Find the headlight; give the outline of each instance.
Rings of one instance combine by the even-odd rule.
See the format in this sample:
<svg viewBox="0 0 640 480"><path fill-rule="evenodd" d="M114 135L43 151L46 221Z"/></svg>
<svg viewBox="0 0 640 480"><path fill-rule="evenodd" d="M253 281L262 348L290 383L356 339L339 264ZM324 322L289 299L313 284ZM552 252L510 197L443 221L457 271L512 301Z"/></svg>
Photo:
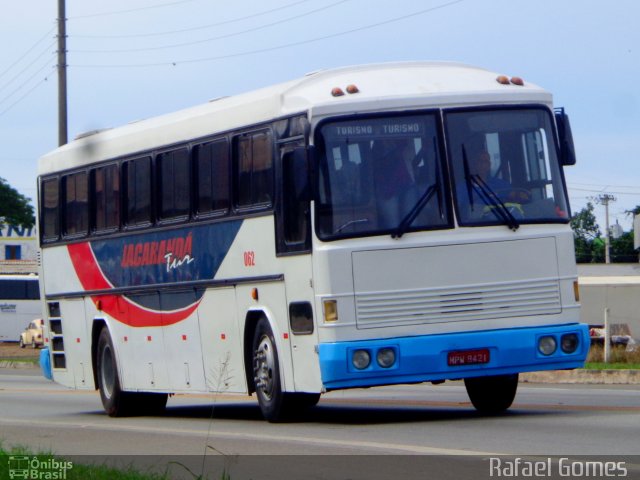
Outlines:
<svg viewBox="0 0 640 480"><path fill-rule="evenodd" d="M352 363L355 368L359 370L363 370L369 366L371 361L371 356L367 350L354 350L352 358Z"/></svg>
<svg viewBox="0 0 640 480"><path fill-rule="evenodd" d="M324 300L323 305L324 321L325 323L332 322L336 322L338 319L337 302L334 298L333 300Z"/></svg>
<svg viewBox="0 0 640 480"><path fill-rule="evenodd" d="M389 368L394 364L396 359L396 355L394 349L390 348L381 348L377 353L377 362L380 367L385 368Z"/></svg>
<svg viewBox="0 0 640 480"><path fill-rule="evenodd" d="M574 353L577 349L579 345L579 340L578 335L574 333L569 333L571 334L566 334L561 337L561 348L564 353Z"/></svg>
<svg viewBox="0 0 640 480"><path fill-rule="evenodd" d="M546 356L552 355L557 349L557 344L556 339L552 336L542 336L538 341L538 349L540 353Z"/></svg>

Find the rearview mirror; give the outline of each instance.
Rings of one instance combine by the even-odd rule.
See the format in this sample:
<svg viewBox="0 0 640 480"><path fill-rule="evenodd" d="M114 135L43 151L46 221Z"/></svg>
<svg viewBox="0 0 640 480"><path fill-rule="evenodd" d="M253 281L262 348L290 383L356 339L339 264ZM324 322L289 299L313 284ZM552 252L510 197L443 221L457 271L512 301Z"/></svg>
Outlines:
<svg viewBox="0 0 640 480"><path fill-rule="evenodd" d="M571 166L576 164L576 160L575 149L569 119L565 112L564 108L559 108L555 110L555 114L560 150L560 161L563 166Z"/></svg>

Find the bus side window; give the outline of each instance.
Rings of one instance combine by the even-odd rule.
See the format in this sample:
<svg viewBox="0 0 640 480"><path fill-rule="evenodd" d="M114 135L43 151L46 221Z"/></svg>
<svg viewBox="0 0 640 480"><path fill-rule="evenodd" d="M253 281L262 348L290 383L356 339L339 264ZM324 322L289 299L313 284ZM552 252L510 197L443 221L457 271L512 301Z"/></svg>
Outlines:
<svg viewBox="0 0 640 480"><path fill-rule="evenodd" d="M94 196L94 200L92 206L92 217L95 221L93 228L98 231L118 230L120 219L120 182L118 166L115 164L94 169L92 173L92 191Z"/></svg>
<svg viewBox="0 0 640 480"><path fill-rule="evenodd" d="M184 218L188 216L190 211L191 183L190 157L189 152L185 147L181 149L160 154L157 158L158 179L157 188L158 186L160 204L159 207L159 215L161 219L173 219Z"/></svg>
<svg viewBox="0 0 640 480"><path fill-rule="evenodd" d="M59 235L59 187L58 178L46 180L42 182L42 238L46 241L56 240Z"/></svg>
<svg viewBox="0 0 640 480"><path fill-rule="evenodd" d="M68 236L82 235L88 233L88 220L89 216L88 201L88 176L86 172L80 172L63 177L64 215L64 228L63 235Z"/></svg>
<svg viewBox="0 0 640 480"><path fill-rule="evenodd" d="M284 239L287 244L297 244L304 243L307 239L309 228L309 196L307 159L304 147L283 153L283 195Z"/></svg>
<svg viewBox="0 0 640 480"><path fill-rule="evenodd" d="M236 190L236 206L240 208L254 206L271 206L273 199L273 152L272 141L270 132L262 132L238 137L234 143L234 163L236 170L235 180Z"/></svg>
<svg viewBox="0 0 640 480"><path fill-rule="evenodd" d="M123 171L125 187L126 211L126 224L132 226L149 224L151 221L151 164L150 157L146 157L128 161L123 164Z"/></svg>
<svg viewBox="0 0 640 480"><path fill-rule="evenodd" d="M223 139L194 147L195 169L195 174L197 189L196 213L204 215L209 214L217 214L222 215L228 212L230 204L229 148L227 139Z"/></svg>

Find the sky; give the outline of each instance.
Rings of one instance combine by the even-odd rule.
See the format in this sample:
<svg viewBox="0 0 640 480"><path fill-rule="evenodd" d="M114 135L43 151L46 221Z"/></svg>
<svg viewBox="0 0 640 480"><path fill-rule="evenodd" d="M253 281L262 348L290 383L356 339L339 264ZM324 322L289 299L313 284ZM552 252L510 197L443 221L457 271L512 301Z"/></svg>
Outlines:
<svg viewBox="0 0 640 480"><path fill-rule="evenodd" d="M108 2L66 0L68 68L68 138L96 128L113 127L295 78L312 71L348 65L407 60L442 60L466 63L511 76L519 76L552 92L556 106L564 106L571 119L578 164L565 170L573 213L579 211L592 199L606 193L617 198L609 206L610 224L620 223L625 231L632 229L632 219L624 212L640 204L640 94L636 84L640 77L640 2L634 0L537 0L533 2L506 0L260 0L112 0ZM0 21L0 175L25 196L36 199L37 158L58 146L57 108L56 38L57 0L22 0L5 4ZM604 206L595 204L600 229L605 230Z"/></svg>

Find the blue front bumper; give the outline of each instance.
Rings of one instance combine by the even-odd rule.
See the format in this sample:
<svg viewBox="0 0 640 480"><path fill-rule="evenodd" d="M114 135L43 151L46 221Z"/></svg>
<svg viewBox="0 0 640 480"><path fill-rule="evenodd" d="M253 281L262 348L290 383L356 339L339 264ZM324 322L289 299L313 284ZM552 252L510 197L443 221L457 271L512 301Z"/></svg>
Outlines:
<svg viewBox="0 0 640 480"><path fill-rule="evenodd" d="M373 340L325 343L319 344L319 355L323 385L327 390L406 383L447 380L489 375L499 375L533 371L569 369L582 367L589 351L590 341L587 324L569 324L567 325L534 327L394 338ZM489 350L489 362L482 364L449 366L448 361L449 352ZM391 367L383 368L377 364L376 357L378 350L392 348L396 355L396 361ZM538 339L550 335L556 339L557 350L550 355L544 355L538 351ZM367 350L372 363L361 371L353 366L352 357L355 350ZM579 343L575 352L568 354L563 352L560 347L562 335L576 334Z"/></svg>

